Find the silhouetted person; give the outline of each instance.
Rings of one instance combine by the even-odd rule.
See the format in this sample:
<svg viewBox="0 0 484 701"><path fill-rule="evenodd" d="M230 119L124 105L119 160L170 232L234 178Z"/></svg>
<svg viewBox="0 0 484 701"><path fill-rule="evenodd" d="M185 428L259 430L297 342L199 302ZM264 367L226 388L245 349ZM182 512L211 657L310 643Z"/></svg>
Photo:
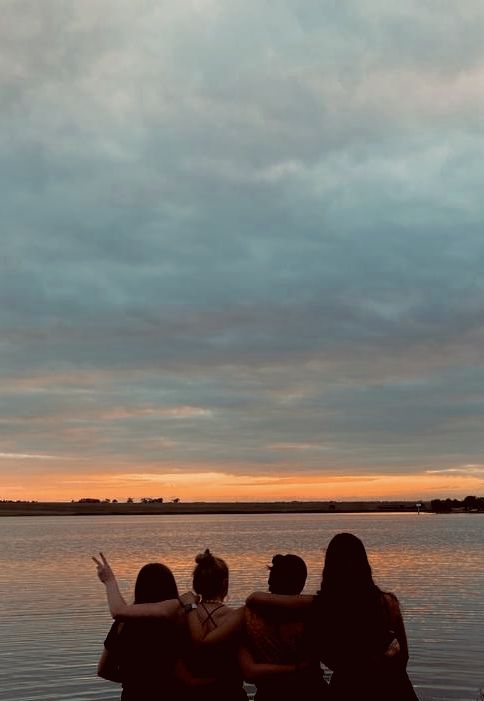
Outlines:
<svg viewBox="0 0 484 701"><path fill-rule="evenodd" d="M203 641L196 644L192 644L185 657L186 664L192 675L198 679L205 678L206 684L190 688L186 687L183 698L192 701L247 701L237 657L239 641L238 636L231 632L232 622L241 618L241 612L227 606L224 602L228 593L229 579L229 570L224 560L215 556L207 549L195 558L196 564L193 573L193 589L200 598L197 609L190 621L193 627L193 619L197 618L203 632ZM227 636L223 633L218 641L217 636L225 629L229 631Z"/></svg>
<svg viewBox="0 0 484 701"><path fill-rule="evenodd" d="M104 643L104 650L98 663L98 676L121 683L123 688L121 701L158 701L163 698L176 698L179 693L179 684L175 676L175 670L181 649L181 634L184 630L173 620L167 619L146 618L137 620L115 621ZM174 577L170 569L161 563L150 563L141 568L136 580L134 600L135 604L145 604L178 598L178 592Z"/></svg>
<svg viewBox="0 0 484 701"><path fill-rule="evenodd" d="M314 600L313 613L314 637L321 659L333 672L330 686L332 699L336 701L352 701L357 698L371 701L409 701L417 698L406 673L408 657L407 639L398 600L394 594L383 591L374 583L365 548L361 540L351 533L340 533L333 538L327 547L320 590ZM395 638L398 642L399 651L392 655L392 642Z"/></svg>
<svg viewBox="0 0 484 701"><path fill-rule="evenodd" d="M407 639L398 601L394 594L382 591L373 581L371 569L363 543L354 534L340 533L331 540L326 552L321 588L316 596L276 596L256 591L247 598L247 606L264 612L276 609L297 611L305 610L310 612L313 648L319 659L333 671L330 686L330 698L335 701L416 701L416 696L406 671L408 656Z"/></svg>
<svg viewBox="0 0 484 701"><path fill-rule="evenodd" d="M244 642L240 650L239 657L244 678L257 685L256 701L294 701L299 698L309 701L313 699L319 701L328 697L328 689L315 650L311 648L305 612L276 609L260 612L246 607L245 616L245 631ZM272 559L272 565L269 569L268 587L270 592L277 595L299 595L304 588L307 576L306 563L298 555L289 554L285 555L277 554Z"/></svg>

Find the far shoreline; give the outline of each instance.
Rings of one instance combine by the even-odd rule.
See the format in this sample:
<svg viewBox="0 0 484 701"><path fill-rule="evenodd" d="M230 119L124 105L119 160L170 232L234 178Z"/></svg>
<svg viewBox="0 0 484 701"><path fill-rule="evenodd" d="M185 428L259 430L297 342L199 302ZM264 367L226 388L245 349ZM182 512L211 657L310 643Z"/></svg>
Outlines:
<svg viewBox="0 0 484 701"><path fill-rule="evenodd" d="M401 500L397 501L314 501L242 502L130 503L122 503L37 502L0 502L0 517L25 516L93 516L134 515L203 515L218 514L222 515L239 514L310 514L393 513L427 513L431 511L429 502L419 502L421 508L417 508L417 502Z"/></svg>

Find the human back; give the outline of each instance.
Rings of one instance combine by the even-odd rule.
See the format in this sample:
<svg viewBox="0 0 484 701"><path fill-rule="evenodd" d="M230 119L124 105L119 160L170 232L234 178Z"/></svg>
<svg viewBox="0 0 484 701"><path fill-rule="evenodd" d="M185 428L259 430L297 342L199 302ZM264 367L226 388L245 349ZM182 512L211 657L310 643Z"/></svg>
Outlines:
<svg viewBox="0 0 484 701"><path fill-rule="evenodd" d="M375 584L365 548L361 540L351 533L339 533L329 543L326 553L321 586L313 605L313 634L321 659L333 672L331 683L331 694L333 701L352 701L355 697L371 701L409 701L417 698L406 673L408 650L405 630L397 598L394 594L384 592ZM390 654L392 640L398 641L398 654Z"/></svg>
<svg viewBox="0 0 484 701"><path fill-rule="evenodd" d="M211 642L211 634L222 629L234 618L235 610L225 604L229 582L229 570L224 560L215 556L207 549L195 558L196 565L193 574L193 589L200 598L196 611L189 615L198 617L205 642L195 645L191 642L186 649L185 662L192 677L197 680L196 684L188 684L185 688L184 698L196 701L247 701L247 696L243 688L243 682L237 659L238 639L236 635L222 636L219 641Z"/></svg>
<svg viewBox="0 0 484 701"><path fill-rule="evenodd" d="M123 689L121 697L122 701L160 701L168 699L178 692L179 684L175 675L176 664L181 652L181 628L174 620L145 618L114 622L105 641L105 654L101 657L99 674L104 677L102 661L117 669L117 680L121 682ZM134 603L139 604L152 603L177 598L178 594L175 580L169 568L160 563L149 563L140 570L136 581Z"/></svg>
<svg viewBox="0 0 484 701"><path fill-rule="evenodd" d="M321 700L327 697L327 689L315 650L311 648L308 632L307 611L297 610L246 608L245 615L245 633L240 655L245 677L257 685L256 701L293 701L297 698ZM307 575L307 568L302 558L292 554L283 555L277 554L272 559L268 581L269 593L276 595L297 596L303 591Z"/></svg>

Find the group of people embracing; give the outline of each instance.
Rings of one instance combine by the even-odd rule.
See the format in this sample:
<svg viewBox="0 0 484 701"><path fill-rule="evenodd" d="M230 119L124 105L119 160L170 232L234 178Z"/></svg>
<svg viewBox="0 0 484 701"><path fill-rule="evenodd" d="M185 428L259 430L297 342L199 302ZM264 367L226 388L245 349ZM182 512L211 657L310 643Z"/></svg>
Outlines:
<svg viewBox="0 0 484 701"><path fill-rule="evenodd" d="M196 556L192 591L179 596L174 576L168 567L160 563L149 563L140 570L136 581L133 604L127 604L120 592L113 572L102 552L96 561L98 578L105 584L108 603L114 622L106 639L98 667L98 675L123 684L121 701L248 701L243 681L256 684L256 701L416 701L417 697L407 674L408 648L404 625L398 601L394 594L382 591L374 582L365 547L360 539L349 533L338 533L330 542L326 551L320 590L314 596L302 594L307 575L306 563L295 554L275 555L269 568L268 591L251 593L243 607L231 608L224 603L228 593L229 571L225 561L207 550ZM323 673L322 664L332 672L329 685Z"/></svg>

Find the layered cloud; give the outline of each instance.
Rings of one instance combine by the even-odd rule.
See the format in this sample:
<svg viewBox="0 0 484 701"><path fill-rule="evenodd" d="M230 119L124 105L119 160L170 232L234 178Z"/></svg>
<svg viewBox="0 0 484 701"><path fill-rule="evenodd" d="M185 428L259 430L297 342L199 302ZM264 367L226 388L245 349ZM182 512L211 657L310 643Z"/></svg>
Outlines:
<svg viewBox="0 0 484 701"><path fill-rule="evenodd" d="M483 150L484 11L480 2L440 3L438 12L429 4L412 2L399 9L377 0L336 4L332 2L223 3L218 0L73 3L25 0L5 6L0 31L0 172L2 216L0 339L0 448L4 478L21 487L35 461L35 475L46 466L31 456L61 456L51 464L53 475L78 470L161 475L177 471L233 474L236 496L239 476L310 475L328 481L348 475L407 475L415 482L482 462L484 405Z"/></svg>

